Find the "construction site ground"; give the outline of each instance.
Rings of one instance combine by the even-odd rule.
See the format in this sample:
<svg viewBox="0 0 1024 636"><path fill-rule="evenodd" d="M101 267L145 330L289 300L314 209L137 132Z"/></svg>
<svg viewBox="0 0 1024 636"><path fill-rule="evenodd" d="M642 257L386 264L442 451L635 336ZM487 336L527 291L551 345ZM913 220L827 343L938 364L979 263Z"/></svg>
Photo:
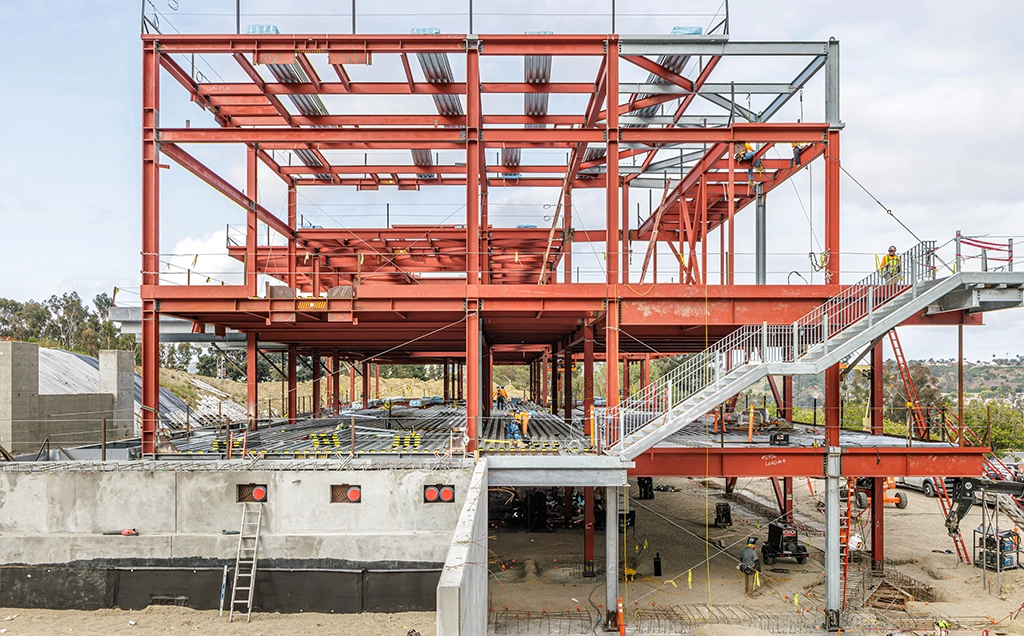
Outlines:
<svg viewBox="0 0 1024 636"><path fill-rule="evenodd" d="M756 536L764 542L772 509L777 509L769 480L740 478L734 496L725 496L722 480L713 480L711 489L703 489L703 480L656 478L654 484L674 491L655 491L655 500L629 501L636 514L636 524L619 547L636 566L636 580L619 584L631 633L656 634L686 633L705 620L764 628L773 633L815 633L824 600L824 516L817 511L825 481L812 479L813 496L805 479L795 480L794 496L797 522L810 530L800 534L811 555L804 566L785 558L770 566L764 564L761 592L752 598L745 597L743 576L736 568L745 537ZM932 626L932 617L952 617L954 626L975 629L988 628L1011 633L1024 633L1024 620L1016 622L1007 618L1024 603L1024 570L1003 571L1000 576L1002 599L982 588L983 569L958 562L952 541L946 533L937 500L906 490L910 505L902 510L886 505L886 567L933 589L935 601L916 600L887 611L850 607L851 633L886 633L916 627L917 634ZM605 592L603 577L604 532L596 532L597 578L581 578L582 528L536 533L492 529L491 629L499 633L536 633L542 623L560 626L546 633L591 633L565 628L569 619L587 612L595 621L604 614ZM734 526L722 529L713 527L716 502L731 501ZM858 563L850 563L850 597L871 565L867 555ZM982 514L976 505L961 524L968 547ZM653 556L661 556L662 577L653 576ZM869 536L855 521L853 533ZM994 584L995 572L987 571L985 576ZM635 495L638 489L631 483L630 494ZM725 555L715 547L725 545Z"/></svg>

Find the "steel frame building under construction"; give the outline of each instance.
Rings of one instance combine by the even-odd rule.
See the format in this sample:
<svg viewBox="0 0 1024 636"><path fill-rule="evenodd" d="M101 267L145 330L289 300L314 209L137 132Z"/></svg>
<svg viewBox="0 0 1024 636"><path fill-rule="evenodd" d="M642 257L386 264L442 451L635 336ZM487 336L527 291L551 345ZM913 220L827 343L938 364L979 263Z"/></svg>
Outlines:
<svg viewBox="0 0 1024 636"><path fill-rule="evenodd" d="M288 420L300 420L295 388L299 356L316 356L314 404L320 405L320 357L330 360L334 412L338 412L342 364L361 374L366 401L372 364L444 364L446 398L465 397L453 446L479 458L489 455L484 431L495 418L490 399L494 365L531 364L531 397L582 430L583 448L490 457L490 484L587 487L586 555L593 561L593 487L619 488L629 476L777 477L781 512L791 512L793 477L826 477L826 627L841 627L843 537L839 486L848 476L981 475L987 449L971 446L958 422L943 425L953 444L882 436L882 339L898 325L979 325L981 311L1019 305L1022 277L1012 272L964 272L958 254L944 259L928 241L902 254L898 273L875 272L860 282L841 278L839 42L743 42L731 40L723 25L709 32L660 36L524 34L143 35L142 298L143 455L158 456L161 316L192 321L194 333L244 332L247 345L249 430L259 427L256 365L261 347L287 351ZM242 285L161 285L161 170L170 159L237 204L246 220L245 238L228 248L245 270ZM808 164L824 161L824 284L777 285L767 283L767 196ZM464 193L464 216L435 225L395 225L382 228L308 227L298 221L299 190L332 187L354 190L455 188ZM780 377L779 411L792 422L793 376L824 372L824 427L787 446L767 446L767 436L733 430L729 442L706 443L683 428L719 426L709 414L755 382ZM873 370L870 432L854 445L840 435L840 364L867 355ZM492 190L511 187L556 189L550 227L496 227L487 208ZM245 148L247 183L235 186L199 160L195 148L210 143ZM731 57L800 60L798 73L768 81L742 81L728 74ZM161 124L161 93L168 82L182 87L206 117L182 128ZM821 121L787 120L785 105L818 75L824 75ZM233 60L243 81L197 81L182 61L193 55ZM737 283L736 234L743 220L755 228L755 284ZM604 194L603 227L580 227L572 199L586 189ZM280 217L259 203L261 165L287 188L287 217ZM615 608L617 497L608 496L607 608ZM657 247L649 248L638 276L629 259L634 246L650 244L673 252L672 283L652 276ZM880 569L884 560L882 479L875 479L872 503L872 561ZM573 271L574 244L603 255L604 280L583 282ZM647 218L634 222L629 199L638 189L655 190L658 200ZM651 353L690 354L673 370L651 383ZM627 363L605 365L605 406L595 407L595 361ZM371 164L363 155L376 150L409 151L408 160ZM398 103L413 96L431 96L436 111L411 113ZM493 60L523 68L522 81L487 73ZM583 378L582 414L573 419L572 365ZM360 111L361 97L390 98L393 112ZM399 60L402 76L376 76L373 62ZM523 95L522 113L487 106L509 96ZM566 161L533 162L535 148L564 152ZM631 360L641 362L641 387L627 386ZM737 94L764 97L762 110L742 105ZM331 113L320 96L353 105ZM718 108L718 114L693 113L697 100ZM580 106L549 113L549 99ZM570 68L572 79L555 81L551 69ZM649 75L646 82L625 81L638 72ZM599 70L584 74L579 57ZM440 161L454 150L461 159Z"/></svg>

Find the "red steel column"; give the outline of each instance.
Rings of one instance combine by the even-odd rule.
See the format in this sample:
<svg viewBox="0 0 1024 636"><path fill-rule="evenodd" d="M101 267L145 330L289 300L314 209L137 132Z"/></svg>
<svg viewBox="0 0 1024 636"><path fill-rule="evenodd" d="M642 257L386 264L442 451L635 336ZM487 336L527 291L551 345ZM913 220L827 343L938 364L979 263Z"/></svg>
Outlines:
<svg viewBox="0 0 1024 636"><path fill-rule="evenodd" d="M792 423L793 421L793 376L783 376L783 411L782 416L787 422Z"/></svg>
<svg viewBox="0 0 1024 636"><path fill-rule="evenodd" d="M160 378L160 344L159 315L157 305L148 287L159 285L160 264L159 259L160 242L159 237L159 193L160 187L159 164L159 145L157 141L160 102L159 87L160 68L159 55L154 42L145 42L143 51L142 140L142 334L142 396L141 449L143 454L155 454L155 444L158 421Z"/></svg>
<svg viewBox="0 0 1024 636"><path fill-rule="evenodd" d="M369 386L370 364L367 360L362 363L362 380L361 384L362 396L362 405L363 409L369 408Z"/></svg>
<svg viewBox="0 0 1024 636"><path fill-rule="evenodd" d="M584 358L583 367L584 371L583 394L583 406L584 428L586 435L592 436L594 405L594 328L591 323L584 326ZM591 500L594 492L589 488Z"/></svg>
<svg viewBox="0 0 1024 636"><path fill-rule="evenodd" d="M623 371L622 382L623 399L628 399L631 393L631 360L628 358L624 358L622 364Z"/></svg>
<svg viewBox="0 0 1024 636"><path fill-rule="evenodd" d="M250 331L246 333L247 341L247 375L246 379L247 387L247 404L248 426L249 430L257 430L258 424L258 333Z"/></svg>
<svg viewBox="0 0 1024 636"><path fill-rule="evenodd" d="M446 404L450 402L450 398L451 394L450 389L450 361L446 359L443 364L443 383L444 387L443 392L443 398Z"/></svg>
<svg viewBox="0 0 1024 636"><path fill-rule="evenodd" d="M374 363L375 387L375 393L374 397L380 401L381 396L380 391L380 363Z"/></svg>
<svg viewBox="0 0 1024 636"><path fill-rule="evenodd" d="M467 451L473 452L476 448L481 414L481 374L479 317L475 300L471 306L467 303L468 312L466 319L466 356L465 360L466 396L466 434L468 438Z"/></svg>
<svg viewBox="0 0 1024 636"><path fill-rule="evenodd" d="M557 415L559 407L559 358L552 348L551 365L551 393L550 410L553 415Z"/></svg>
<svg viewBox="0 0 1024 636"><path fill-rule="evenodd" d="M826 284L839 285L840 259L840 141L838 130L829 130L825 158L825 248L828 255L828 263L826 269Z"/></svg>
<svg viewBox="0 0 1024 636"><path fill-rule="evenodd" d="M825 370L825 391L824 398L825 420L825 440L827 448L839 446L840 418L840 366L836 364Z"/></svg>
<svg viewBox="0 0 1024 636"><path fill-rule="evenodd" d="M247 211L246 242L245 277L248 296L253 297L258 295L257 284L258 277L257 248L258 239L257 232L258 224L255 206ZM258 202L258 174L257 151L258 145L247 145L247 181L246 194L253 202Z"/></svg>
<svg viewBox="0 0 1024 636"><path fill-rule="evenodd" d="M735 140L728 153L728 166L729 178L727 184L727 203L728 217L727 244L722 254L722 279L725 284L734 284L734 242L735 186ZM723 233L721 238L725 241L726 235L725 223L719 229Z"/></svg>
<svg viewBox="0 0 1024 636"><path fill-rule="evenodd" d="M572 368L573 364L571 348L566 347L564 355L565 363L563 374L563 400L564 406L563 419L568 426L572 424L573 397L572 384L573 375Z"/></svg>
<svg viewBox="0 0 1024 636"><path fill-rule="evenodd" d="M783 490L784 494L783 507L783 513L787 522L792 523L794 522L793 511L793 477L783 477Z"/></svg>
<svg viewBox="0 0 1024 636"><path fill-rule="evenodd" d="M617 288L620 278L617 250L619 243L618 211L619 199L619 158L618 131L619 71L618 38L612 35L608 41L606 66L607 106L606 132L607 146L606 200L606 237L608 298L606 317L606 402L608 411L612 413L619 403L619 345ZM609 606L606 610L609 625L614 624L614 614ZM610 437L617 425L609 420L607 433ZM605 532L613 532L610 528Z"/></svg>
<svg viewBox="0 0 1024 636"><path fill-rule="evenodd" d="M485 431L485 423L491 418L493 403L491 399L494 390L492 356L491 350L485 339L482 339L481 349L482 379L481 395L483 396L483 403L481 424L479 430L482 437Z"/></svg>
<svg viewBox="0 0 1024 636"><path fill-rule="evenodd" d="M335 352L332 357L331 374L331 383L333 392L332 399L332 406L334 414L337 415L340 411L341 402L340 397L340 379L341 363L339 353Z"/></svg>
<svg viewBox="0 0 1024 636"><path fill-rule="evenodd" d="M465 364L461 363L457 365L457 398L459 401L463 400L465 394L464 381L466 371Z"/></svg>
<svg viewBox="0 0 1024 636"><path fill-rule="evenodd" d="M296 345L290 345L288 349L287 364L288 366L287 371L288 395L287 399L288 407L288 415L289 423L294 424L297 420L297 359L298 357Z"/></svg>
<svg viewBox="0 0 1024 636"><path fill-rule="evenodd" d="M880 342L872 349L870 361L871 365L870 410L871 431L872 435L882 435L884 426L883 344ZM873 482L871 509L872 530L871 535L872 569L876 571L884 570L884 501L885 489L884 478L876 477Z"/></svg>
<svg viewBox="0 0 1024 636"><path fill-rule="evenodd" d="M467 67L466 170L466 208L467 284L470 288L468 292L471 297L475 295L474 287L480 284L480 261L479 246L481 242L479 222L480 212L480 162L479 141L481 122L479 59L478 49L474 46L467 49L466 59Z"/></svg>
<svg viewBox="0 0 1024 636"><path fill-rule="evenodd" d="M318 417L321 409L321 364L319 351L314 351L312 355L312 391L313 395L311 411L311 416L315 418Z"/></svg>
<svg viewBox="0 0 1024 636"><path fill-rule="evenodd" d="M584 562L583 573L584 577L596 577L594 566L594 487L585 487L584 510Z"/></svg>
<svg viewBox="0 0 1024 636"><path fill-rule="evenodd" d="M297 289L297 247L294 235L288 238L288 270L286 279L289 287L293 289ZM288 185L287 198L287 203L288 223L293 232L297 229L297 188L293 183Z"/></svg>
<svg viewBox="0 0 1024 636"><path fill-rule="evenodd" d="M624 180L621 183L621 279L623 284L628 284L630 281L630 240L629 233L630 229L629 208L629 182ZM655 271L656 271L657 258L655 254Z"/></svg>
<svg viewBox="0 0 1024 636"><path fill-rule="evenodd" d="M350 382L350 386L348 400L350 404L355 401L356 393L355 377L356 373L354 363L350 362L348 364L349 370Z"/></svg>
<svg viewBox="0 0 1024 636"><path fill-rule="evenodd" d="M549 377L548 368L549 355L547 351L544 352L541 362L541 391L540 396L541 398L539 402L541 406L545 406L549 405L548 398L549 393L548 388L548 381Z"/></svg>
<svg viewBox="0 0 1024 636"><path fill-rule="evenodd" d="M563 202L563 229L567 238L563 241L563 262L564 266L563 283L572 283L572 243L569 237L571 237L572 223L572 190L568 189L565 192Z"/></svg>
<svg viewBox="0 0 1024 636"><path fill-rule="evenodd" d="M641 385L640 390L645 392L651 383L651 354L644 354L644 358L640 361L641 367Z"/></svg>

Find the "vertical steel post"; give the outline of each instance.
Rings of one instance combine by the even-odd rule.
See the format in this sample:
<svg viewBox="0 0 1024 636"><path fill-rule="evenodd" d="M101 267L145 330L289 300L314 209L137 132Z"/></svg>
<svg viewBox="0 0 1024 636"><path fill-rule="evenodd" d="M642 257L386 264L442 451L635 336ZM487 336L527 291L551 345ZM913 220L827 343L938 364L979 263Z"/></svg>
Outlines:
<svg viewBox="0 0 1024 636"><path fill-rule="evenodd" d="M563 283L572 283L572 193L571 189L566 189L563 200L563 229L564 235L562 244L563 262L564 268Z"/></svg>
<svg viewBox="0 0 1024 636"><path fill-rule="evenodd" d="M314 351L312 355L312 398L311 417L318 418L321 408L321 361L319 351Z"/></svg>
<svg viewBox="0 0 1024 636"><path fill-rule="evenodd" d="M584 327L584 356L583 367L584 371L583 392L583 403L584 429L593 444L595 436L593 429L594 423L594 326L588 323Z"/></svg>
<svg viewBox="0 0 1024 636"><path fill-rule="evenodd" d="M607 169L606 178L606 243L607 265L606 280L608 287L606 326L606 413L614 413L619 403L619 344L617 287L620 280L618 250L620 245L619 226L619 144L618 140L619 130L618 112L619 94L619 63L618 36L611 35L607 44L605 83L607 87L606 106ZM611 438L613 421L606 419L606 436ZM607 608L612 608L616 597L609 592ZM610 523L606 532L611 536L618 517ZM615 562L608 564L609 570L615 570ZM609 590L613 587L611 578L608 579ZM609 504L605 505L614 508L615 504ZM617 589L617 574L614 578Z"/></svg>
<svg viewBox="0 0 1024 636"><path fill-rule="evenodd" d="M289 183L287 193L287 204L288 224L292 231L292 235L288 237L288 269L286 278L288 286L292 289L297 291L297 245L295 235L297 227L297 189L294 183Z"/></svg>
<svg viewBox="0 0 1024 636"><path fill-rule="evenodd" d="M838 129L830 129L827 134L828 139L825 154L825 246L828 257L826 269L826 283L832 285L838 285L840 281L840 168L840 134Z"/></svg>
<svg viewBox="0 0 1024 636"><path fill-rule="evenodd" d="M466 434L468 438L467 451L471 452L475 450L480 422L482 402L481 397L481 348L479 322L479 318L476 301L471 303L467 302L466 331L466 365L465 369L466 385Z"/></svg>
<svg viewBox="0 0 1024 636"><path fill-rule="evenodd" d="M362 361L362 368L361 388L362 392L362 408L365 409L369 408L369 399L370 387L369 383L370 369L370 361Z"/></svg>
<svg viewBox="0 0 1024 636"><path fill-rule="evenodd" d="M337 416L340 412L341 401L340 398L340 381L341 363L339 353L335 351L332 356L331 373L332 401L332 407L334 415Z"/></svg>
<svg viewBox="0 0 1024 636"><path fill-rule="evenodd" d="M479 225L480 211L480 157L479 144L481 132L481 118L479 56L478 43L475 38L467 38L466 47L467 106L466 131L466 213L467 285L473 288L480 284L480 229ZM476 292L470 291L471 296Z"/></svg>
<svg viewBox="0 0 1024 636"><path fill-rule="evenodd" d="M630 281L630 243L629 182L624 180L620 182L621 190L621 226L620 230L621 236L621 276L622 284L628 284ZM656 273L657 253L657 245L655 245L654 254L655 271Z"/></svg>
<svg viewBox="0 0 1024 636"><path fill-rule="evenodd" d="M146 41L143 50L142 144L142 269L140 294L142 301L142 369L141 450L144 455L154 454L159 406L160 374L159 311L158 303L153 297L159 283L160 219L160 181L159 168L160 152L158 138L160 98L160 55L154 42Z"/></svg>
<svg viewBox="0 0 1024 636"><path fill-rule="evenodd" d="M755 252L756 262L756 278L755 283L759 285L766 285L766 258L767 242L766 235L767 231L766 226L766 196L763 190L763 184L759 183L755 186L756 194Z"/></svg>
<svg viewBox="0 0 1024 636"><path fill-rule="evenodd" d="M288 420L290 424L296 423L298 410L297 407L297 368L298 358L297 347L294 345L289 345L288 349L287 364L287 406Z"/></svg>
<svg viewBox="0 0 1024 636"><path fill-rule="evenodd" d="M606 546L605 552L606 568L606 601L605 605L606 613L606 627L614 627L617 623L615 610L617 603L619 577L618 573L619 523L618 505L619 501L619 488L613 487L605 487L605 506L606 520L605 524Z"/></svg>
<svg viewBox="0 0 1024 636"><path fill-rule="evenodd" d="M257 257L258 241L257 231L258 225L256 206L258 202L258 181L257 144L247 145L247 178L246 195L252 202L247 210L246 239L245 278L248 297L257 297L258 265Z"/></svg>
<svg viewBox="0 0 1024 636"><path fill-rule="evenodd" d="M573 395L573 369L572 348L566 347L564 354L565 364L563 374L563 401L564 405L563 418L566 425L571 427L572 423L572 414L574 402Z"/></svg>
<svg viewBox="0 0 1024 636"><path fill-rule="evenodd" d="M584 488L584 553L583 576L588 578L596 576L594 565L594 527L595 523L594 506L594 487L590 486Z"/></svg>
<svg viewBox="0 0 1024 636"><path fill-rule="evenodd" d="M825 618L825 629L831 633L840 630L843 585L841 580L842 570L840 555L840 517L841 511L839 491L841 479L841 447L829 445L826 457L826 482L825 505L826 526L825 539L825 593L826 597Z"/></svg>
<svg viewBox="0 0 1024 636"><path fill-rule="evenodd" d="M247 389L247 404L248 426L249 430L256 431L258 426L258 335L255 331L251 331L246 334L247 344L247 375L246 379Z"/></svg>

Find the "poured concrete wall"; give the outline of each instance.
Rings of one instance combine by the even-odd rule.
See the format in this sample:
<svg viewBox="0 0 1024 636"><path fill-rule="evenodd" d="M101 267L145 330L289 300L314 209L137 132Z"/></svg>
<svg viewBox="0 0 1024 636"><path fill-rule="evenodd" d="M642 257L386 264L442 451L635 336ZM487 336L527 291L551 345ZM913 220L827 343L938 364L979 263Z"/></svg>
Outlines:
<svg viewBox="0 0 1024 636"><path fill-rule="evenodd" d="M488 488L487 459L480 459L473 475L437 588L437 636L473 636L487 633L488 546L487 541L488 515L487 500Z"/></svg>
<svg viewBox="0 0 1024 636"><path fill-rule="evenodd" d="M238 484L264 484L270 493L264 511L260 548L260 559L296 562L331 561L383 568L437 566L445 561L472 474L469 468L456 470L204 471L160 470L20 472L0 472L0 563L33 565L142 559L165 562L201 559L234 560L238 535L224 535L223 531L239 530L241 504L237 503ZM423 503L422 489L428 484L453 484L456 492L455 503ZM362 503L330 503L331 485L354 484L362 486ZM102 534L132 527L140 533L136 538Z"/></svg>
<svg viewBox="0 0 1024 636"><path fill-rule="evenodd" d="M100 442L103 419L108 422L108 439L119 439L130 435L133 429L133 356L132 352L104 351L100 353L100 394L39 394L39 353L36 343L0 342L0 444L14 455L37 452L48 435L52 448Z"/></svg>

